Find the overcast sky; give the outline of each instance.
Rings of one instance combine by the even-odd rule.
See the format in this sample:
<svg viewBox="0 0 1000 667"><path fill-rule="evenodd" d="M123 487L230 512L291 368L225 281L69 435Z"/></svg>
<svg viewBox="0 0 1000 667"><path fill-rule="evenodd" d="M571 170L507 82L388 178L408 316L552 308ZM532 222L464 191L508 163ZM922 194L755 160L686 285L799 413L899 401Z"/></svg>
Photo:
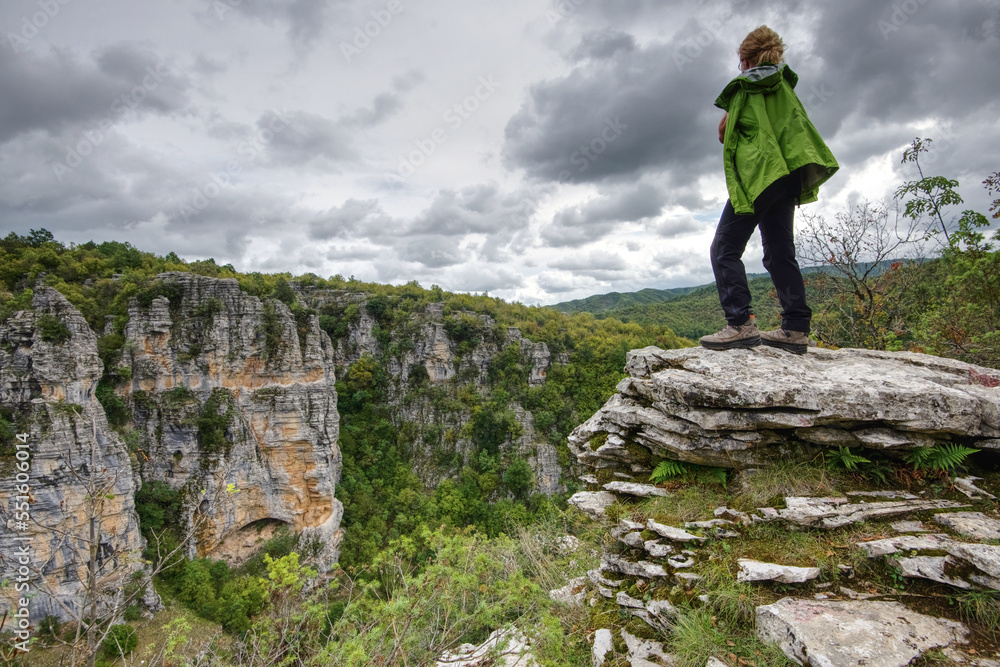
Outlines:
<svg viewBox="0 0 1000 667"><path fill-rule="evenodd" d="M968 206L985 212L989 202L980 182L1000 164L1000 0L704 0L508 0L484 3L443 0L2 0L0 15L0 234L46 228L64 242L125 240L146 251L234 264L241 271L335 274L395 284L411 281L541 305L599 293L711 283L708 247L726 197L714 99L737 71L736 47L748 31L766 22L787 42L786 61L800 76L798 93L842 167L805 211L832 216L854 198L882 198L915 173L900 163L901 152L916 135L936 140L925 170L958 179ZM762 271L758 239L747 253L749 271Z"/></svg>

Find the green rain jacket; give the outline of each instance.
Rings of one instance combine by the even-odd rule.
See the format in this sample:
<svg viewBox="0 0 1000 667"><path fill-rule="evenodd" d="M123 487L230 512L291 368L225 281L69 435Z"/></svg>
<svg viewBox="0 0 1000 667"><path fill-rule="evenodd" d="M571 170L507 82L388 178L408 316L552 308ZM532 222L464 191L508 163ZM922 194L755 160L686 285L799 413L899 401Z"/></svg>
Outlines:
<svg viewBox="0 0 1000 667"><path fill-rule="evenodd" d="M715 105L729 113L724 134L724 165L728 191L735 212L740 215L753 214L753 203L766 187L797 169L802 169L802 190L796 204L810 203L818 200L818 188L839 169L839 165L810 120L794 89L799 77L786 65L777 66L766 63L749 70L731 81L716 100Z"/></svg>

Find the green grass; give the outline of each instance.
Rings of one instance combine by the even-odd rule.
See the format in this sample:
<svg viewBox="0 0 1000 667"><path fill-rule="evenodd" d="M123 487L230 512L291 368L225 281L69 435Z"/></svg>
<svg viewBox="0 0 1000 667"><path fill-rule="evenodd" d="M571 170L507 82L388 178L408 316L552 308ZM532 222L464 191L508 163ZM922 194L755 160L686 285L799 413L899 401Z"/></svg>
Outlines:
<svg viewBox="0 0 1000 667"><path fill-rule="evenodd" d="M834 486L836 480L821 460L814 463L777 462L771 466L741 473L734 486L737 493L733 500L734 506L748 511L782 502L785 496L828 496L838 493Z"/></svg>

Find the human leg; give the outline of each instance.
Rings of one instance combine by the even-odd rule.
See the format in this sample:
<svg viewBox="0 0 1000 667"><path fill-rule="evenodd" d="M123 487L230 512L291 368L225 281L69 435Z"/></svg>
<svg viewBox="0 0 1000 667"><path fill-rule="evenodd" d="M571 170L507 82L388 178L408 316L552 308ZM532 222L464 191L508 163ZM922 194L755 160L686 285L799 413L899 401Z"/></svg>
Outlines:
<svg viewBox="0 0 1000 667"><path fill-rule="evenodd" d="M807 304L804 282L795 256L794 237L794 194L776 201L768 210L759 222L764 253L763 263L770 275L782 307L782 323L781 328L790 331L809 333L812 312Z"/></svg>
<svg viewBox="0 0 1000 667"><path fill-rule="evenodd" d="M727 201L711 245L710 256L720 301L727 322L734 327L744 324L752 313L751 304L751 296L747 283L745 267L741 259L749 239L757 225L757 215L736 215L731 203Z"/></svg>

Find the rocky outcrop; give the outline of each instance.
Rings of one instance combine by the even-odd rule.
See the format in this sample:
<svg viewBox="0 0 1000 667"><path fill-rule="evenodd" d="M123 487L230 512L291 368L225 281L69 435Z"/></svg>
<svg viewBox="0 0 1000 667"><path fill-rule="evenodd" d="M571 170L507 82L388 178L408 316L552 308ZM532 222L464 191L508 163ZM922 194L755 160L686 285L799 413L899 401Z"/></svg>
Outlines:
<svg viewBox="0 0 1000 667"><path fill-rule="evenodd" d="M463 644L454 651L447 652L435 663L436 667L537 667L538 664L533 655L527 639L523 633L512 627L497 629L481 645Z"/></svg>
<svg viewBox="0 0 1000 667"><path fill-rule="evenodd" d="M79 312L56 290L41 286L34 291L32 310L18 313L0 325L0 405L21 438L22 448L4 451L0 459L0 496L4 500L0 515L5 527L0 533L0 580L26 583L31 618L35 621L49 615L65 620L79 614L93 548L95 549L101 613L120 604L119 588L141 566L142 541L133 499L139 482L121 438L109 428L103 408L96 398L96 388L103 371L97 348L97 338ZM5 586L0 611L17 609L15 586ZM159 604L154 592L148 597L151 607ZM97 517L92 538L90 516Z"/></svg>
<svg viewBox="0 0 1000 667"><path fill-rule="evenodd" d="M627 376L618 386L616 394L595 414L570 435L570 447L582 463L598 468L598 481L610 481L612 471L648 479L651 458L665 458L718 467L747 468L764 465L772 461L814 456L818 450L837 446L903 450L952 442L978 448L1000 449L1000 371L916 353L813 349L803 357L766 347L721 352L698 348L665 351L650 347L628 353Z"/></svg>
<svg viewBox="0 0 1000 667"><path fill-rule="evenodd" d="M863 664L872 667L904 667L927 650L966 642L969 632L963 624L919 614L896 602L860 601L816 601L785 598L773 604L760 607L756 611L757 633L762 640L778 644L788 658L800 664L816 667L845 667Z"/></svg>
<svg viewBox="0 0 1000 667"><path fill-rule="evenodd" d="M806 529L814 540L830 534L825 555L832 559L843 546L836 530L862 522L890 524L894 530L924 532L856 543L874 559L889 555L893 574L927 579L959 589L995 589L1000 583L1000 547L970 540L992 540L999 525L994 512L955 512L972 504L939 486L903 490L852 490L829 497L786 497L774 507L737 508L705 506L702 519L676 525L676 514L689 512L684 500L672 501L672 485L659 486L667 498L644 487L658 458L745 469L739 477L749 479L755 467L840 445L904 449L948 441L981 448L995 447L1000 401L993 371L923 355L813 350L804 358L769 349L721 352L699 349L666 351L650 348L630 353L627 377L604 407L570 436L571 448L586 469L580 479L589 486L569 501L596 521L613 522L599 568L587 572L589 604L605 599L620 616L640 618L656 632L669 633L673 614L719 601L712 587L722 564L741 584L783 593L800 587L802 599L788 598L756 608L757 636L778 645L791 660L810 665L905 665L934 648L954 649L972 635L963 623L923 615L908 605L910 598L878 583L856 565L796 557L765 563L748 558L761 535ZM974 486L971 476L953 490L987 500L992 493ZM936 524L949 528L968 540L925 531ZM836 580L852 580L863 593L844 586L834 589ZM781 523L777 531L761 530L760 523ZM691 476L677 482L683 490L692 485ZM718 548L714 541L734 539Z"/></svg>
<svg viewBox="0 0 1000 667"><path fill-rule="evenodd" d="M147 305L135 298L130 305L124 362L130 369L130 378L118 392L132 405L134 426L143 434L139 457L144 479L162 481L183 492L189 522L202 522L192 551L204 556L227 557L240 551L247 532L278 523L321 543L321 563L328 566L336 561L341 537L342 504L333 496L341 472L333 346L314 315L298 320L284 303L274 300L262 301L243 292L235 280L215 279L187 273L168 273L157 277L160 294Z"/></svg>
<svg viewBox="0 0 1000 667"><path fill-rule="evenodd" d="M958 541L945 534L924 534L920 535L906 535L859 543L858 546L872 558L905 552L906 556L897 559L904 576L928 579L964 589L981 588L1000 590L1000 546Z"/></svg>

